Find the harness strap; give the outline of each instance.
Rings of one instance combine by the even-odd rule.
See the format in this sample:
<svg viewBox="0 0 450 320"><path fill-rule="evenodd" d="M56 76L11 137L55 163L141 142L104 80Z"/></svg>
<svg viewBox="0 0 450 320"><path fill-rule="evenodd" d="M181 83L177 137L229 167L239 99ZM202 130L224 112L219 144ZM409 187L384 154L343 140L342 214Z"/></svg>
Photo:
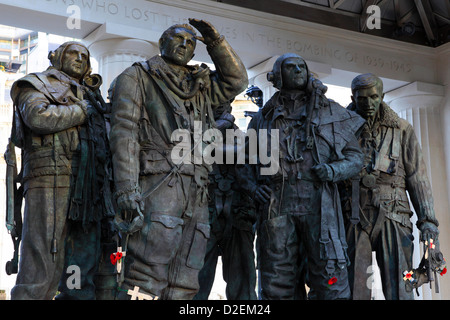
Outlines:
<svg viewBox="0 0 450 320"><path fill-rule="evenodd" d="M360 219L360 181L359 177L358 177L351 180L352 185L351 204L351 215L350 220L353 225L355 225L359 223Z"/></svg>
<svg viewBox="0 0 450 320"><path fill-rule="evenodd" d="M325 183L321 199L321 211L320 240L319 238L320 246L320 258L324 260L328 260L326 270L331 275L335 270L334 265L335 259L339 268L344 268L348 262L344 250L346 243L342 233L342 224L341 217L335 215L339 208L336 203L336 194L332 195L329 185ZM330 268L332 264L334 268ZM332 207L329 206L333 203Z"/></svg>
<svg viewBox="0 0 450 320"><path fill-rule="evenodd" d="M392 132L393 138L392 136L391 151L390 158L396 161L399 159L400 151L400 130L397 128L392 128L393 134Z"/></svg>

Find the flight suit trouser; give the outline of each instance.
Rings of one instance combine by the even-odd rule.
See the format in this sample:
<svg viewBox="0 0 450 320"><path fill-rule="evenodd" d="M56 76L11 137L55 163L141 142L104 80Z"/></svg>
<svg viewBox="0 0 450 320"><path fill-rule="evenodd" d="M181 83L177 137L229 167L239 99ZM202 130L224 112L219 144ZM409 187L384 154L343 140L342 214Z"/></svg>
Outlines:
<svg viewBox="0 0 450 320"><path fill-rule="evenodd" d="M205 190L206 184L200 188L194 176L177 174L164 183L145 199L144 222L141 230L130 235L128 241L124 263L124 281L118 291L118 299L131 299L127 292L137 286L140 292L162 300L192 300L199 288L198 274L203 265L207 242L210 230L208 216L208 205ZM151 189L164 178L166 174L157 174L141 177L140 185L143 192Z"/></svg>
<svg viewBox="0 0 450 320"><path fill-rule="evenodd" d="M222 233L225 229L225 219L218 217L216 223L212 225L211 236L208 241L205 259L205 263L199 275L200 290L195 297L195 300L207 300L210 294L215 278L215 274L218 258L222 255L222 269L223 277L227 285L225 291L227 300L257 300L255 289L256 285L256 274L255 257L253 249L254 235L252 229L251 221L248 222L250 229L240 228L233 226L231 229L231 234L226 236ZM217 226L220 230L215 230L213 226Z"/></svg>
<svg viewBox="0 0 450 320"><path fill-rule="evenodd" d="M69 188L57 188L56 203L54 201L54 188L27 188L24 197L24 213L19 264L19 271L16 279L16 283L11 292L11 300L51 300L55 296L64 265L64 241L66 234L66 229ZM51 249L54 227L58 248L54 262L52 259ZM54 219L54 210L56 207L56 219Z"/></svg>
<svg viewBox="0 0 450 320"><path fill-rule="evenodd" d="M287 214L263 221L260 230L260 263L262 294L262 298L266 300L292 300L299 296L301 282L297 281L301 278L299 264L307 258L307 284L314 294L309 296L310 299L324 300L345 299L350 299L350 290L348 280L347 268L339 268L336 261L334 271L331 275L326 271L327 261L320 258L320 214L294 215ZM299 252L305 252L305 256L301 256Z"/></svg>
<svg viewBox="0 0 450 320"><path fill-rule="evenodd" d="M348 253L351 263L349 267L349 279L352 292L352 296L354 300L371 300L372 279L374 271L374 267L372 264L372 251L375 251L377 263L380 270L381 281L383 286L382 290L386 300L414 300L413 292L407 292L405 282L403 279L403 271L412 271L412 265L413 243L414 239L411 227L385 217L376 237L372 237L373 226L379 215L379 209L373 208L364 210L364 214L368 217L368 220L373 222L371 226L363 228L360 223L356 225L348 225L347 232ZM409 220L409 213L402 213L403 217Z"/></svg>
<svg viewBox="0 0 450 320"><path fill-rule="evenodd" d="M15 285L11 291L11 300L50 300L54 298L58 288L58 283L61 283L59 290L64 293L56 299L95 299L95 288L93 284L94 276L98 263L97 249L98 223L90 223L86 234L81 228L81 222L68 220L67 215L70 193L68 187L50 188L46 183L53 183L53 177L46 176L35 179L34 183L39 185L39 179L44 187L40 188L34 187L27 188L24 196L25 202L19 269ZM54 232L56 237L57 250L54 262L51 252L51 245ZM76 285L73 289L68 288L66 280L76 272L77 279L71 280L69 286ZM69 265L74 265L80 267L79 271L68 270ZM68 252L65 248L66 236L71 244ZM63 180L67 177L59 177Z"/></svg>
<svg viewBox="0 0 450 320"><path fill-rule="evenodd" d="M99 266L101 251L100 237L101 235L101 227L100 222L90 222L83 228L81 221L74 221L68 220L67 235L65 241L65 255L63 272L58 287L59 294L55 298L55 300L97 300L95 279Z"/></svg>

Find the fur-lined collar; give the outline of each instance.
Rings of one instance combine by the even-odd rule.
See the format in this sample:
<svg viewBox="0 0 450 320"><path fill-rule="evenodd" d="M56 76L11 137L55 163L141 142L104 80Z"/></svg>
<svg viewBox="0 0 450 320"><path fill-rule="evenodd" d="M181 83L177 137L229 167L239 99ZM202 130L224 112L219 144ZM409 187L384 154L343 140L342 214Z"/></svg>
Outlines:
<svg viewBox="0 0 450 320"><path fill-rule="evenodd" d="M379 108L380 116L380 124L388 127L399 128L400 128L400 118L396 112L392 109L383 101L380 105L380 110ZM353 102L346 108L353 111L355 111L356 107Z"/></svg>
<svg viewBox="0 0 450 320"><path fill-rule="evenodd" d="M203 91L210 87L210 69L205 65L200 66L196 65L191 65L171 67L164 59L159 56L155 56L145 62L138 62L134 65L139 65L145 69L152 76L164 81L171 91L173 91L180 99L189 99L195 96L198 92Z"/></svg>
<svg viewBox="0 0 450 320"><path fill-rule="evenodd" d="M163 72L167 74L173 74L175 70L170 67L167 63L161 56L157 55L147 60L148 71L153 75L159 77L157 78L161 78L161 77L160 73ZM178 65L179 71L180 71L184 72L182 73L187 73L192 72L198 69L198 65L187 65L182 67Z"/></svg>

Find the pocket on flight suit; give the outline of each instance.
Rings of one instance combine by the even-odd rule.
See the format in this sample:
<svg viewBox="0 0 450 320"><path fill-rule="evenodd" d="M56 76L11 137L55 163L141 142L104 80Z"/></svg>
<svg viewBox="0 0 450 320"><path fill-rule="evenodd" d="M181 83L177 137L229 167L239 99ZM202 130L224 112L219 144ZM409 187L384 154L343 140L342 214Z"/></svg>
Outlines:
<svg viewBox="0 0 450 320"><path fill-rule="evenodd" d="M287 240L290 235L288 228L288 215L282 215L277 217L264 221L262 225L261 240L261 246L264 246L266 253L279 254L283 252L286 248Z"/></svg>
<svg viewBox="0 0 450 320"><path fill-rule="evenodd" d="M190 247L189 252L186 263L187 266L194 269L199 270L202 268L204 262L204 258L206 251L207 242L210 237L210 225L205 223L197 222L195 227L193 239Z"/></svg>
<svg viewBox="0 0 450 320"><path fill-rule="evenodd" d="M177 250L180 244L182 235L182 226L184 222L183 219L159 213L152 213L150 218L151 222L147 236L147 242L145 248L145 257L149 262L161 264L168 264L170 260L174 257Z"/></svg>

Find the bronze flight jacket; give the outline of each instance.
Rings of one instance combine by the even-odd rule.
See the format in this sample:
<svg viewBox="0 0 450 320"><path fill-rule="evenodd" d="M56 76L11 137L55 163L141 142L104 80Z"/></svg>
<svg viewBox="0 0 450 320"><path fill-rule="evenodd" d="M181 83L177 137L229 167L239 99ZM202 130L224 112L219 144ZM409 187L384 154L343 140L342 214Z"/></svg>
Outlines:
<svg viewBox="0 0 450 320"><path fill-rule="evenodd" d="M320 198L316 203L311 213L317 213L321 215L320 237L321 249L320 255L322 259L330 261L336 260L342 268L348 263L348 257L346 251L347 246L341 208L339 204L339 194L336 182L351 178L359 173L363 164L363 155L355 135L358 130L364 123L364 119L352 111L347 110L335 102L322 95L316 103L311 121L311 129L314 140L312 151L314 155L314 165L320 163L329 165L333 172L332 181L326 182L316 181L319 185ZM243 188L253 195L258 186L265 184L272 188L276 187L273 181L281 181L281 183L288 183L290 177L285 171L286 164L285 155L280 147L279 171L273 176L265 176L260 174L259 165L245 165L246 173L239 177ZM277 92L253 118L249 125L249 129L253 128L257 130L264 129L270 130L275 129L284 130L280 125L285 113L281 93ZM271 141L271 135L268 136L269 143L281 143L278 141ZM285 210L281 210L278 214L286 214ZM260 206L260 210L266 210L264 206ZM280 194L282 202L285 195ZM309 176L314 177L314 173L310 172ZM258 214L265 214L265 211Z"/></svg>
<svg viewBox="0 0 450 320"><path fill-rule="evenodd" d="M315 108L315 116L312 117L312 128L314 140L314 154L316 154L316 164L320 163L324 163L330 166L333 172L333 183L347 179L357 174L362 167L363 156L356 139L355 135L357 131L365 122L361 117L354 112L347 110L335 102L327 99L323 97ZM277 119L281 119L284 114L284 109L280 99L280 92L277 92L253 118L249 125L248 129L268 129L266 130L276 129L283 130L279 125ZM258 184L264 184L271 180L281 178L283 174L283 163L286 159L280 159L280 164L278 172L273 176L261 176L258 170L252 170L252 178L248 179L245 187L252 194L256 189ZM280 151L280 157L284 156ZM268 138L270 145L270 134Z"/></svg>
<svg viewBox="0 0 450 320"><path fill-rule="evenodd" d="M87 108L87 103L83 101L82 87L70 77L50 66L46 71L27 75L14 83L10 93L15 105L13 140L17 146L23 148L23 180L26 187L33 185L32 178L57 175L60 181L58 186L69 187L69 177L76 164L74 160L80 151L80 142L78 132L78 127L86 122ZM55 149L58 155L57 164L55 167L54 153ZM53 184L53 178L48 182ZM40 185L34 187L46 187Z"/></svg>
<svg viewBox="0 0 450 320"><path fill-rule="evenodd" d="M177 73L159 56L155 56L147 61L136 63L124 71L117 79L113 96L110 140L114 167L116 194L139 190L139 176L155 174L167 173L175 166L170 157L174 144L170 138L175 129L186 129L192 136L195 121L202 124L202 131L215 124L212 108L232 99L246 88L248 81L246 70L242 62L224 38L222 37L213 47L208 46L207 49L216 67L216 71L204 72L205 66L187 66ZM194 175L194 164L184 164L179 169L179 173ZM203 75L195 78L198 73ZM195 145L195 140L190 147Z"/></svg>
<svg viewBox="0 0 450 320"><path fill-rule="evenodd" d="M360 175L361 191L361 204L362 208L369 206L380 208L380 206L388 208L389 214L412 214L406 192L407 190L412 204L418 217L417 226L426 221L432 222L438 227L438 222L435 217L433 197L420 145L413 128L407 121L399 117L386 103L382 102L379 112L380 116L378 132L375 137L376 150L372 149L372 153L366 156L365 167L370 166L369 170L363 170ZM349 111L356 108L353 103L348 106ZM366 193L373 196L365 198ZM361 130L360 142L363 139ZM365 190L373 190L369 193L365 192ZM410 225L408 218L406 225ZM362 224L365 219L361 219Z"/></svg>

